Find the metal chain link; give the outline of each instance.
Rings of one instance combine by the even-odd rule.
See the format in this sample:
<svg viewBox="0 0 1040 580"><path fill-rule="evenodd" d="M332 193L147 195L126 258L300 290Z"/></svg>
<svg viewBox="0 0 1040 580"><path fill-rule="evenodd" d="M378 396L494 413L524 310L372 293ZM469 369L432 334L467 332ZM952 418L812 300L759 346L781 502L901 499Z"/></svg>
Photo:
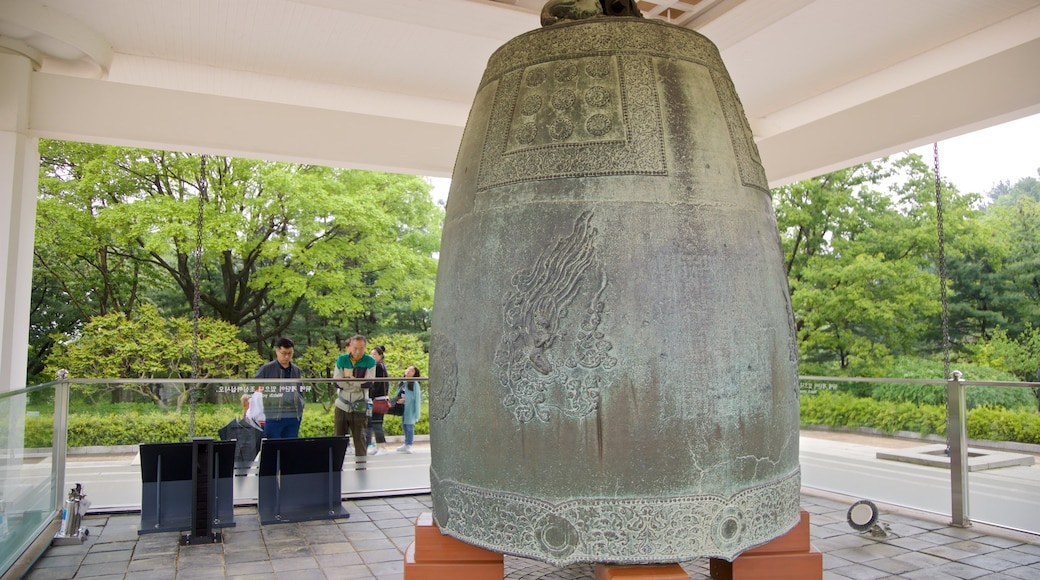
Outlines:
<svg viewBox="0 0 1040 580"><path fill-rule="evenodd" d="M939 163L938 142L934 142L933 147L935 194L936 205L939 269L941 304L942 309L941 314L942 328L944 376L946 380L950 380L950 342L947 292L947 274L945 253L941 177Z"/></svg>
<svg viewBox="0 0 1040 580"><path fill-rule="evenodd" d="M941 317L943 344L943 364L944 380L951 381L950 362L950 345L947 288L947 277L945 253L945 238L944 234L941 177L939 163L938 142L934 142L933 150L937 228L941 305ZM951 457L951 429L947 429L945 455ZM943 391L948 409L950 404L948 399L949 387Z"/></svg>
<svg viewBox="0 0 1040 580"><path fill-rule="evenodd" d="M200 158L200 170L198 206L196 221L196 243L193 254L194 258L192 276L193 291L192 300L192 340L191 363L191 379L199 379L199 363L198 358L201 285L201 269L203 245L204 219L204 206L207 199L208 186L207 169L207 156L203 154ZM189 439L194 437L196 406L197 400L198 384L192 383L190 396Z"/></svg>

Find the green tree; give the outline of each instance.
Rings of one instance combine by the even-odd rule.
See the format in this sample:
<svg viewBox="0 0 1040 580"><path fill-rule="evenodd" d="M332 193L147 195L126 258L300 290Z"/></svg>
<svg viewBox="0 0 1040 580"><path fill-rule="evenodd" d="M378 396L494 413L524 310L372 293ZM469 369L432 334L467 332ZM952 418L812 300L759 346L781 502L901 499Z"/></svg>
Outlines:
<svg viewBox="0 0 1040 580"><path fill-rule="evenodd" d="M147 289L161 283L159 273L143 262L143 252L128 256L135 249L122 246L103 217L106 211L133 191L133 185L117 175L108 175L99 170L115 162L117 150L103 146L59 141L40 140L41 163L40 192L37 206L28 365L30 382L52 379L43 374L46 359L55 345L51 337L57 333L74 335L81 330L83 323L93 316L119 312L131 313Z"/></svg>
<svg viewBox="0 0 1040 580"><path fill-rule="evenodd" d="M1040 370L1040 328L1034 327L1031 323L1026 323L1025 330L1015 339L1010 338L1004 329L997 328L988 339L972 343L967 346L967 352L974 364L1014 374L1020 380L1030 382L1037 381Z"/></svg>
<svg viewBox="0 0 1040 580"><path fill-rule="evenodd" d="M1003 270L1003 263L1007 259L1010 248L999 240L996 232L985 224L975 222L973 229L976 233L966 244L960 244L959 250L949 254L947 260L949 296L949 316L951 339L958 344L967 344L977 340L988 340L996 329L1009 326L1005 311L1009 304L1008 281Z"/></svg>
<svg viewBox="0 0 1040 580"><path fill-rule="evenodd" d="M879 364L889 357L918 350L932 314L938 311L938 288L934 260L936 250L934 215L928 202L927 168L916 155L902 160L853 167L775 190L773 194L788 272L803 363L825 367L832 364L839 369ZM887 192L879 191L884 182L892 182Z"/></svg>
<svg viewBox="0 0 1040 580"><path fill-rule="evenodd" d="M199 204L202 200L200 292L203 312L239 327L242 337L263 356L273 339L299 327L298 314L306 311L304 330L313 341L334 337L341 327L377 327L403 303L421 314L430 310L443 210L429 199L430 184L418 177L158 151L42 141L41 208L48 210L40 224L53 234L41 236L40 269L48 275L40 289L82 305L76 313L80 320L114 311L130 312L143 295L173 314L188 313L195 290L194 259L199 233ZM43 314L57 319L61 314L53 308ZM40 320L40 327L55 326L52 321Z"/></svg>
<svg viewBox="0 0 1040 580"><path fill-rule="evenodd" d="M1032 177L1027 177L1021 179L1012 186L1009 181L1002 181L989 192L988 196L995 206L1004 206L1009 207L1017 205L1021 200L1029 200L1035 202L1040 202L1040 181ZM1040 167L1037 172L1040 176Z"/></svg>
<svg viewBox="0 0 1040 580"><path fill-rule="evenodd" d="M994 287L999 299L994 309L1000 311L1006 322L1002 325L1013 337L1023 331L1027 321L1040 321L1040 202L1027 195L1022 195L1012 205L995 205L987 208L982 223L992 231L993 245L1002 250L999 261L994 261L995 272L990 285Z"/></svg>
<svg viewBox="0 0 1040 580"><path fill-rule="evenodd" d="M53 373L64 367L73 378L129 378L138 379L191 377L191 359L194 348L191 320L182 317L164 318L152 304L144 303L130 316L120 312L94 317L85 325L81 336L68 342L60 341L48 359L48 370ZM198 378L231 378L249 376L262 360L237 338L238 328L223 321L201 318L199 322L198 359ZM178 413L193 389L182 386L169 386L162 388L155 384L139 383L124 383L120 387L153 402L166 412L172 408ZM105 390L99 385L85 385L82 393L94 398Z"/></svg>
<svg viewBox="0 0 1040 580"><path fill-rule="evenodd" d="M870 225L862 219L870 214L870 207L882 202L881 196L869 188L889 176L890 171L877 164L868 163L819 176L772 190L772 197L781 237L786 269L794 293L809 263L814 257L832 253L832 241L836 238L853 238Z"/></svg>

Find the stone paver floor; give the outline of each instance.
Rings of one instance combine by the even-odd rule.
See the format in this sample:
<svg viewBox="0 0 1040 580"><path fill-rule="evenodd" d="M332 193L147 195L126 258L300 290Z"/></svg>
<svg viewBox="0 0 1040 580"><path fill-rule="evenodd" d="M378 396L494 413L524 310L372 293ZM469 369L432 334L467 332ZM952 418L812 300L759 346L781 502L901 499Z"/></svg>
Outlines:
<svg viewBox="0 0 1040 580"><path fill-rule="evenodd" d="M345 502L350 518L261 526L255 507L236 507L235 526L222 529L223 543L180 547L178 532L137 535L140 514L88 515L83 521L90 534L82 545L51 546L29 571L27 580L87 579L157 580L229 578L310 580L362 578L403 579L403 554L413 538L415 517L431 508L429 495L354 500ZM856 499L805 489L801 505L810 512L812 544L824 554L824 579L877 579L881 578L932 579L1040 579L1040 537L986 526L963 529L946 526L942 517L881 505L881 520L889 529L888 537L878 538L853 531L846 523L846 511ZM591 564L557 568L536 561L506 557L506 579L592 578ZM709 578L707 560L701 559L682 564L692 579Z"/></svg>

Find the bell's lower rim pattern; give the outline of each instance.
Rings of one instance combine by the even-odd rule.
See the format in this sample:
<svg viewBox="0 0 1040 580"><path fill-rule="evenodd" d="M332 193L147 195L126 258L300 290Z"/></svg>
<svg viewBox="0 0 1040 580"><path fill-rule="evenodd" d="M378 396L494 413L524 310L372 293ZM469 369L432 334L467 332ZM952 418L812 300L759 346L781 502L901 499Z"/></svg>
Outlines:
<svg viewBox="0 0 1040 580"><path fill-rule="evenodd" d="M657 564L681 562L703 557L722 558L731 561L741 553L779 537L795 526L800 518L800 467L782 478L743 490L728 498L713 493L672 497L623 498L577 498L555 503L509 492L489 490L439 478L431 467L435 521L442 532L466 542L495 552L539 560L560 567L578 563Z"/></svg>

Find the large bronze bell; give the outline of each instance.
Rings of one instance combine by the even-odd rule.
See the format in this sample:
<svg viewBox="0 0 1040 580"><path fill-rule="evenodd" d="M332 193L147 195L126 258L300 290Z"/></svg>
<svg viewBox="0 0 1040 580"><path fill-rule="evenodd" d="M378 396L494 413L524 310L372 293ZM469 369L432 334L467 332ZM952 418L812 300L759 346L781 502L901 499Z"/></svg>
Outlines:
<svg viewBox="0 0 1040 580"><path fill-rule="evenodd" d="M475 98L459 150L448 200L433 313L430 380L431 476L435 520L443 532L477 546L563 565L576 562L663 563L708 556L728 559L786 533L799 519L797 347L785 270L766 178L741 105L715 45L691 30L640 17L598 17L560 22L517 37L492 54Z"/></svg>

